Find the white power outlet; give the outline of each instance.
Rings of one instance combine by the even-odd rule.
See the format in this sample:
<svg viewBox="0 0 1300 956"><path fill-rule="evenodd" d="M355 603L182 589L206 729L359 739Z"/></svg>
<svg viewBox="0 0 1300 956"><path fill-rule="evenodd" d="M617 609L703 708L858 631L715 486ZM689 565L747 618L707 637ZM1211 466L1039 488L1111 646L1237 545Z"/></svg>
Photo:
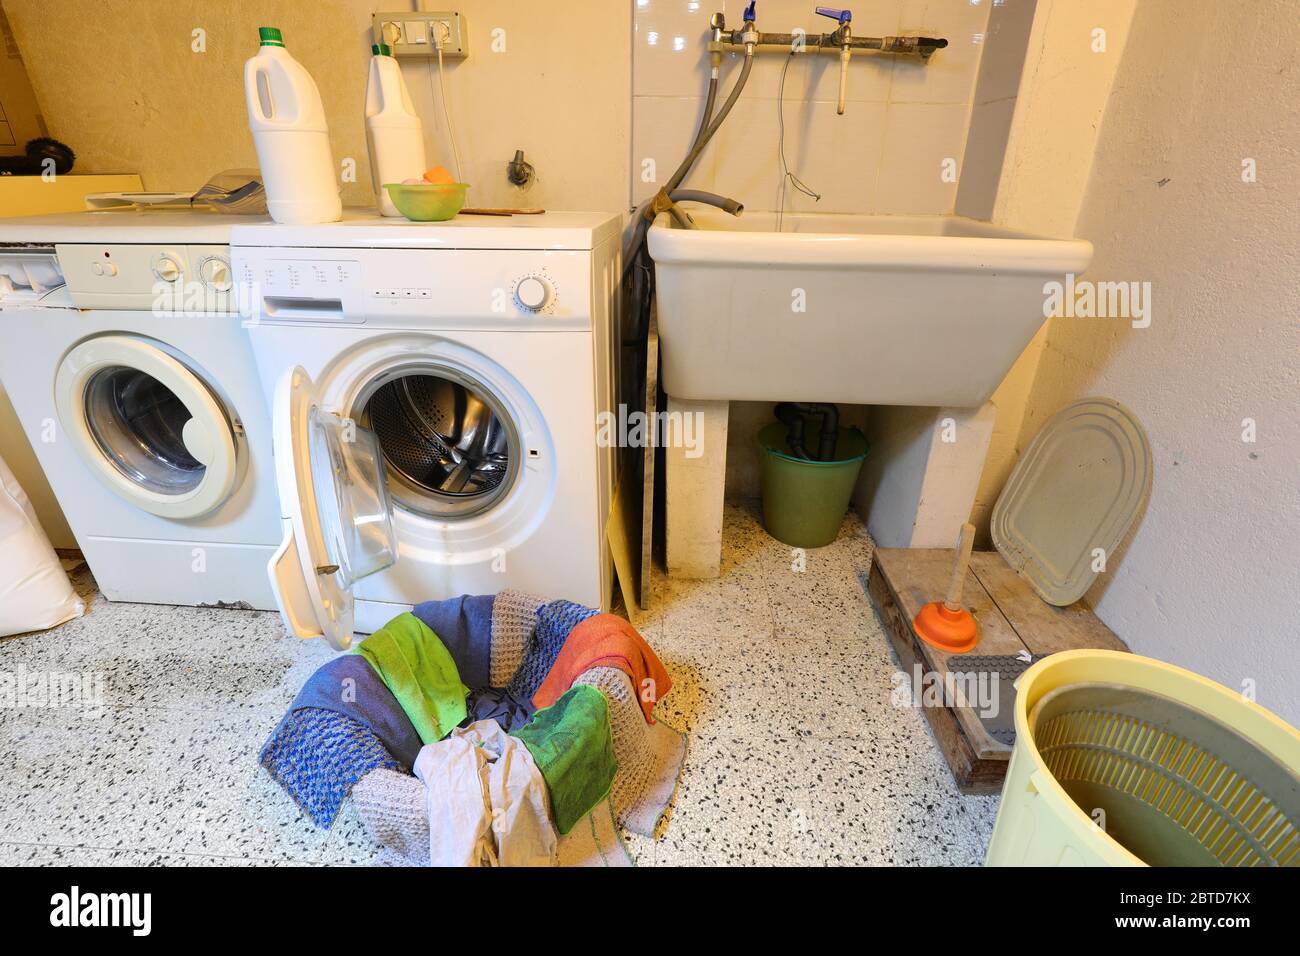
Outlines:
<svg viewBox="0 0 1300 956"><path fill-rule="evenodd" d="M438 51L438 38L442 38L443 57L464 58L468 56L467 39L463 17L459 12L443 11L374 13L372 18L374 42L388 44L394 56L436 56Z"/></svg>

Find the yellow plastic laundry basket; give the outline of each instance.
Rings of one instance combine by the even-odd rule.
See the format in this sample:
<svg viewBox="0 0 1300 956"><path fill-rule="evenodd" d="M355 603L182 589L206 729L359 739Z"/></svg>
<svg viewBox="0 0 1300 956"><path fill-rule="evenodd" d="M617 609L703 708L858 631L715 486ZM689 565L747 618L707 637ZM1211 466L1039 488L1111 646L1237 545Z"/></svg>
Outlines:
<svg viewBox="0 0 1300 956"><path fill-rule="evenodd" d="M1115 651L1081 650L1053 654L1030 667L1018 681L1014 717L1017 736L986 861L990 865L1300 865L1300 732L1270 712L1211 680L1160 661Z"/></svg>

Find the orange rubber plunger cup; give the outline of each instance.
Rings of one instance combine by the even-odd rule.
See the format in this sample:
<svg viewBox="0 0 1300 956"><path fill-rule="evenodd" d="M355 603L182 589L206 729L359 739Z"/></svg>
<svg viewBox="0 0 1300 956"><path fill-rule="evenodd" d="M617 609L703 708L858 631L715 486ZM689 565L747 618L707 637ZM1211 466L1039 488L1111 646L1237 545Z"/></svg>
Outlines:
<svg viewBox="0 0 1300 956"><path fill-rule="evenodd" d="M961 606L961 594L973 544L974 526L968 523L962 527L957 550L957 556L945 599L930 603L921 608L913 622L914 631L925 643L950 653L964 653L973 649L978 642L978 624L972 615Z"/></svg>

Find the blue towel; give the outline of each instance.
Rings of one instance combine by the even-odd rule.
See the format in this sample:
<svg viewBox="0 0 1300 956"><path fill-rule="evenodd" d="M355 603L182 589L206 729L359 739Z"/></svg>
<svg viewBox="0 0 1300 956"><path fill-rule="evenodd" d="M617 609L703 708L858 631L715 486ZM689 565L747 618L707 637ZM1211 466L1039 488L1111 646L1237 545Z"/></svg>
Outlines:
<svg viewBox="0 0 1300 956"><path fill-rule="evenodd" d="M412 613L430 628L443 642L455 661L463 683L471 689L467 702L467 716L461 727L482 719L493 719L508 732L524 725L531 719L535 710L527 698L516 699L506 689L490 687L491 635L494 596L463 596L446 600L425 602L414 607Z"/></svg>
<svg viewBox="0 0 1300 956"><path fill-rule="evenodd" d="M307 708L329 710L357 721L375 735L387 751L410 771L422 745L420 737L402 707L369 662L362 655L344 654L336 657L318 669L305 684L289 708L289 713Z"/></svg>
<svg viewBox="0 0 1300 956"><path fill-rule="evenodd" d="M415 606L411 612L435 633L449 652L456 665L462 683L473 690L488 687L490 676L491 626L494 595L476 596L466 595L445 600L424 602Z"/></svg>
<svg viewBox="0 0 1300 956"><path fill-rule="evenodd" d="M554 664L569 634L576 625L600 612L561 598L542 606L537 613L537 625L521 666L508 685L507 692L515 701L530 701Z"/></svg>
<svg viewBox="0 0 1300 956"><path fill-rule="evenodd" d="M535 710L530 701L517 701L506 689L492 688L485 688L469 693L466 704L468 715L460 726L464 727L478 720L492 719L496 721L508 734L526 725L533 717Z"/></svg>
<svg viewBox="0 0 1300 956"><path fill-rule="evenodd" d="M351 788L362 776L376 768L404 770L375 735L359 722L333 710L305 708L291 711L282 720L264 746L259 757L260 762L317 826L329 828Z"/></svg>

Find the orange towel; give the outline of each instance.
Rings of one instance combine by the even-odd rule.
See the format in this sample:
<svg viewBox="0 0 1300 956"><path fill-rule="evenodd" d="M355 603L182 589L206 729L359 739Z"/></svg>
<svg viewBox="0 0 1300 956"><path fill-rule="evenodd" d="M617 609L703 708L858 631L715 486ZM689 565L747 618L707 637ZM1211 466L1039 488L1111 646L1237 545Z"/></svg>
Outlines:
<svg viewBox="0 0 1300 956"><path fill-rule="evenodd" d="M649 646L628 621L614 614L602 613L589 618L575 626L566 640L553 666L532 698L532 704L539 709L555 703L582 673L593 667L614 667L627 673L638 693L640 705L648 724L655 724L652 713L656 701L671 690L671 679L662 664Z"/></svg>

